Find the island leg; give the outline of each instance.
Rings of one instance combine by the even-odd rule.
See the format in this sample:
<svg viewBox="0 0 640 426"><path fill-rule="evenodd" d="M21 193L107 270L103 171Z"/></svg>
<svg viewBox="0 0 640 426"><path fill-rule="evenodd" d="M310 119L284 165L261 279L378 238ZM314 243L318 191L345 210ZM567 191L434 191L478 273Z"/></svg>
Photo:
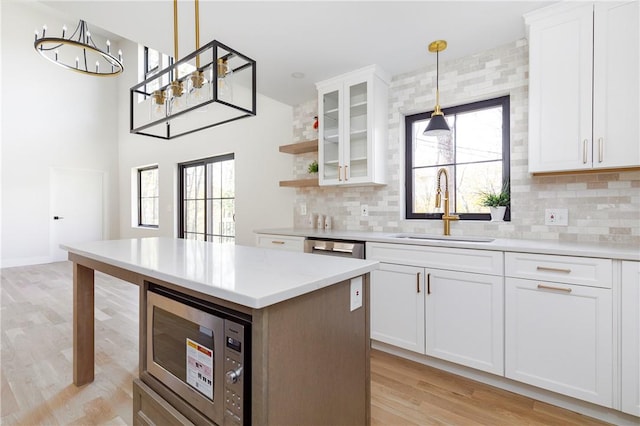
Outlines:
<svg viewBox="0 0 640 426"><path fill-rule="evenodd" d="M80 386L94 381L94 270L73 262L73 381L76 386Z"/></svg>

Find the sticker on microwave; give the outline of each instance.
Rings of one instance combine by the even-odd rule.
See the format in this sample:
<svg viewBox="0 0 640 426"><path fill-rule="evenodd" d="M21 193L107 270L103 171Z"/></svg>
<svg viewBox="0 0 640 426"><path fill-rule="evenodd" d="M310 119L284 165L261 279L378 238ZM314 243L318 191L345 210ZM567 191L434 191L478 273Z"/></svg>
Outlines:
<svg viewBox="0 0 640 426"><path fill-rule="evenodd" d="M213 351L210 349L188 338L186 340L186 373L187 383L204 395L213 400Z"/></svg>

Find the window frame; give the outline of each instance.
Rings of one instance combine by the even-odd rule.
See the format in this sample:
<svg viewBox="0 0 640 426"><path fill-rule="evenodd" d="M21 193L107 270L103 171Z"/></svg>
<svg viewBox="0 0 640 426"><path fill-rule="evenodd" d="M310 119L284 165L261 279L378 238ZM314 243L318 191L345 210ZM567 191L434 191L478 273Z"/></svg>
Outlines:
<svg viewBox="0 0 640 426"><path fill-rule="evenodd" d="M208 213L208 209L206 200L210 199L207 190L208 185L207 182L208 177L207 170L207 164L234 160L234 170L235 168L235 153L228 153L202 159L194 160L182 163L178 163L178 209L179 207L177 238L185 239L186 230L185 229L185 207L184 203L185 199L184 189L184 169L188 167L200 166L204 166L204 178L205 182L204 187L204 215L205 219L204 226L204 241L211 241L207 239L209 236L221 238L236 238L235 231L233 236L213 234L208 233L208 222L207 217ZM233 200L236 199L234 189L234 195ZM220 198L223 199L232 199L230 198ZM235 212L234 214L234 223L235 221Z"/></svg>
<svg viewBox="0 0 640 426"><path fill-rule="evenodd" d="M159 210L158 213L158 224L147 224L143 223L142 214L142 202L143 198L142 193L142 173L151 170L157 170L159 175L159 169L158 165L154 165L150 166L137 168L137 188L138 194L137 198L138 204L138 227L148 228L152 228L156 229L159 228ZM143 197L146 198L157 198L159 201L159 182L157 188L157 195L154 197Z"/></svg>
<svg viewBox="0 0 640 426"><path fill-rule="evenodd" d="M445 116L493 107L502 106L502 187L510 188L510 95L498 97L441 109ZM434 111L429 111L405 116L405 209L404 220L424 219L429 220L441 220L443 213L413 213L413 134L412 129L415 122L422 121L430 118ZM459 214L460 220L491 221L491 213L457 213L453 210L452 214ZM453 167L455 171L458 164L456 160L457 153L454 149L454 162L449 164L443 164L438 167ZM510 221L510 203L504 217L504 221ZM449 176L452 182L456 183L456 175L454 171L453 176ZM451 206L455 211L455 201Z"/></svg>

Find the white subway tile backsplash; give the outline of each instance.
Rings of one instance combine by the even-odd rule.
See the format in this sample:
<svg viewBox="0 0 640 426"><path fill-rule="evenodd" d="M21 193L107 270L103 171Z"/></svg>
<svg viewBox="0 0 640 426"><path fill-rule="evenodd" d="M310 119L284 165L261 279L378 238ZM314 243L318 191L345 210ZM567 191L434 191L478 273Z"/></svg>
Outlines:
<svg viewBox="0 0 640 426"><path fill-rule="evenodd" d="M521 238L595 243L599 242L640 243L640 171L628 171L550 176L533 176L528 173L528 46L526 38L468 57L440 63L440 97L442 105L446 107L509 94L511 111L511 178L512 188L511 222L496 223L471 221L452 223L452 235L483 235L506 238ZM306 202L308 211L332 216L334 229L342 229L384 232L442 233L442 221L404 220L404 115L432 110L435 103L435 65L392 77L389 90L389 119L387 157L388 185L380 187L296 188L296 205ZM317 99L295 106L293 128L294 142L317 138L317 132L312 127L317 110ZM543 225L545 208L568 208L570 226L556 227ZM295 156L293 171L295 177L307 177L307 165L318 156L314 153ZM360 204L369 205L369 217L360 217ZM296 214L294 226L305 227L305 217Z"/></svg>

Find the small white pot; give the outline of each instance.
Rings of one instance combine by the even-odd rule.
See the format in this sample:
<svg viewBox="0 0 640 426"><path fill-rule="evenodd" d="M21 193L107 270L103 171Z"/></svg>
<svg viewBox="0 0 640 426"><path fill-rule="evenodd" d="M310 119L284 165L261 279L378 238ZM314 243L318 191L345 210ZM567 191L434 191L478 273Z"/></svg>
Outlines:
<svg viewBox="0 0 640 426"><path fill-rule="evenodd" d="M496 207L490 207L491 221L497 222L501 222L503 221L506 210L506 206L500 206Z"/></svg>

